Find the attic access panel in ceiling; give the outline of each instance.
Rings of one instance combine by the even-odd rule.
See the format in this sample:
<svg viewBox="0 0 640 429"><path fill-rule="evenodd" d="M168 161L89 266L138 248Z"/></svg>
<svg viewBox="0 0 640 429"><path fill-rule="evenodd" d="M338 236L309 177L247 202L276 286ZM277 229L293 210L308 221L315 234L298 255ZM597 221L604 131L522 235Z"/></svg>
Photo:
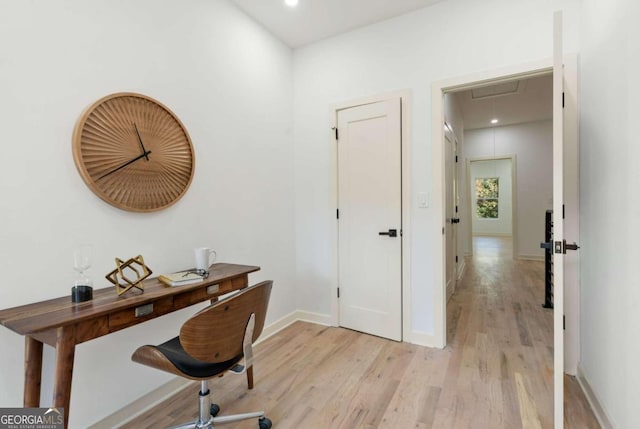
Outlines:
<svg viewBox="0 0 640 429"><path fill-rule="evenodd" d="M472 99L474 100L493 97L497 97L501 96L521 93L526 82L521 80L516 80L483 87L475 88L471 90Z"/></svg>

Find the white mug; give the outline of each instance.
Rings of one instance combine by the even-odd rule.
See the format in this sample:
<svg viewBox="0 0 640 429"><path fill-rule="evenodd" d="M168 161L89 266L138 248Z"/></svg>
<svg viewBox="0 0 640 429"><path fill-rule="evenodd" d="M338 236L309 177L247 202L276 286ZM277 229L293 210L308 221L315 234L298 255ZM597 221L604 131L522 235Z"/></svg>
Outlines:
<svg viewBox="0 0 640 429"><path fill-rule="evenodd" d="M195 262L195 266L196 270L205 272L209 272L209 266L215 261L216 257L216 252L210 248L204 247L194 249Z"/></svg>

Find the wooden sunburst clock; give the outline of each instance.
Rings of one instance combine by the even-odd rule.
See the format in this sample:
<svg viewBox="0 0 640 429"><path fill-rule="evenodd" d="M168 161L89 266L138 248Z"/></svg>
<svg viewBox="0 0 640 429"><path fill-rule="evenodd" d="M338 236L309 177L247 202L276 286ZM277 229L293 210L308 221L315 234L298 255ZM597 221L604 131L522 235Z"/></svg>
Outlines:
<svg viewBox="0 0 640 429"><path fill-rule="evenodd" d="M90 106L79 118L73 134L73 156L78 171L89 188L104 201L120 209L137 212L150 212L167 208L177 201L186 193L194 174L195 161L192 143L184 126L175 114L164 105L150 97L134 93L115 93L100 99Z"/></svg>

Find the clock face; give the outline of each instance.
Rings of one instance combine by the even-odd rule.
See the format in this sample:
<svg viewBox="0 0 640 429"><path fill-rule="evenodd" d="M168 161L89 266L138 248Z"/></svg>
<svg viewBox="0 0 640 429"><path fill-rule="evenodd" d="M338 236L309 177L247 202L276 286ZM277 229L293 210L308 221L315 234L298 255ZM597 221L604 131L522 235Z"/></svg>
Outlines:
<svg viewBox="0 0 640 429"><path fill-rule="evenodd" d="M194 152L188 133L180 121L167 107L147 96L131 93L118 93L102 98L89 107L77 121L73 138L73 154L77 169L90 189L106 202L121 209L140 212L156 211L170 206L183 196L190 184L194 173Z"/></svg>

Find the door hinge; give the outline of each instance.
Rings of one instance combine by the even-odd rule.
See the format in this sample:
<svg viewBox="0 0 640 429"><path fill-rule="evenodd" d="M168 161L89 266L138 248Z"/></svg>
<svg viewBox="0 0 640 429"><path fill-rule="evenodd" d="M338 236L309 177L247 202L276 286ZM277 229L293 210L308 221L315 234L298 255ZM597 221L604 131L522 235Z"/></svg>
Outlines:
<svg viewBox="0 0 640 429"><path fill-rule="evenodd" d="M455 162L458 163L458 157L456 154L455 158Z"/></svg>
<svg viewBox="0 0 640 429"><path fill-rule="evenodd" d="M562 106L564 109L565 105L565 94L563 91L562 96Z"/></svg>
<svg viewBox="0 0 640 429"><path fill-rule="evenodd" d="M456 263L458 263L458 255L456 255L455 260Z"/></svg>
<svg viewBox="0 0 640 429"><path fill-rule="evenodd" d="M459 209L457 205L456 204L455 211L457 214L459 210Z"/></svg>
<svg viewBox="0 0 640 429"><path fill-rule="evenodd" d="M335 140L338 141L339 137L339 135L338 128L336 127L332 127L332 128L335 132Z"/></svg>
<svg viewBox="0 0 640 429"><path fill-rule="evenodd" d="M567 316L563 315L563 330L566 330L566 317Z"/></svg>
<svg viewBox="0 0 640 429"><path fill-rule="evenodd" d="M337 291L337 298L340 298L340 290L338 286Z"/></svg>
<svg viewBox="0 0 640 429"><path fill-rule="evenodd" d="M336 209L336 218L339 219L339 209Z"/></svg>
<svg viewBox="0 0 640 429"><path fill-rule="evenodd" d="M442 235L445 235L445 227L442 227Z"/></svg>

